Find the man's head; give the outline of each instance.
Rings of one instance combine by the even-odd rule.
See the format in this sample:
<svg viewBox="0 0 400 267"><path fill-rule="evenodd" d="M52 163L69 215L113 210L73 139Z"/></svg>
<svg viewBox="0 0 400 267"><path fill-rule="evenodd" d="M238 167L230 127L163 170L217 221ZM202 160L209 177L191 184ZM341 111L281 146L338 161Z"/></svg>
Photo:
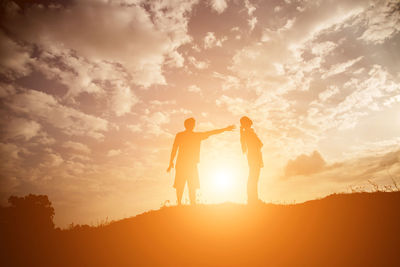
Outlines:
<svg viewBox="0 0 400 267"><path fill-rule="evenodd" d="M186 130L191 131L194 129L195 125L195 120L192 116L191 118L189 118L184 121L184 125Z"/></svg>

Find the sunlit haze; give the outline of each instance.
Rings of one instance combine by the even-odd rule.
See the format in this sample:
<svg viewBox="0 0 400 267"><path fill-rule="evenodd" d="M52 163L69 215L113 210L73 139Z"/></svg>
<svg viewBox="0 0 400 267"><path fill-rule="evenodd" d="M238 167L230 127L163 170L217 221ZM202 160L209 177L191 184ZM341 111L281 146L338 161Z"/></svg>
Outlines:
<svg viewBox="0 0 400 267"><path fill-rule="evenodd" d="M339 0L335 1L186 0L44 1L5 1L1 3L0 36L1 162L0 195L1 204L5 205L10 195L22 196L30 193L48 195L56 211L54 220L57 226L64 227L71 223L94 224L105 219L120 219L176 203L175 191L173 187L175 170L166 172L175 135L184 129L183 121L191 116L196 119L195 131L206 131L234 124L237 128L202 141L199 167L200 183L197 198L200 203L246 202L248 162L241 149L239 133L239 118L245 115L253 120L253 128L263 143L262 151L264 162L258 186L259 197L263 202L282 203L302 202L337 192L347 192L356 187L369 188L369 180L380 185L392 184L400 175L400 9L398 1ZM186 189L183 203L188 202Z"/></svg>

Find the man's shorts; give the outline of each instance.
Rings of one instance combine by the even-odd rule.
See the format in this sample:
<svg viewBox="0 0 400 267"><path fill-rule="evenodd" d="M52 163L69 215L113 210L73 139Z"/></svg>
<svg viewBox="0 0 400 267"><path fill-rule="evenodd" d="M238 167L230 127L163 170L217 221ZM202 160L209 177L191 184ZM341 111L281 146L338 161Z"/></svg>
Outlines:
<svg viewBox="0 0 400 267"><path fill-rule="evenodd" d="M196 189L200 188L199 177L198 172L197 163L195 164L177 164L176 167L176 172L175 179L173 187L176 188L184 188L186 182L188 183L188 187L192 189Z"/></svg>

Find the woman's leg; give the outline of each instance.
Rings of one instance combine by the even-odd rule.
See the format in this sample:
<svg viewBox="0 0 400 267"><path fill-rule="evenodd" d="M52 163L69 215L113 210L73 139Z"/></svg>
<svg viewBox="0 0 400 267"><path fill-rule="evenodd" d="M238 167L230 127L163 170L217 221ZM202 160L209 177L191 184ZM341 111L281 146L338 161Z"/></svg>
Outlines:
<svg viewBox="0 0 400 267"><path fill-rule="evenodd" d="M249 167L249 175L247 187L248 200L248 204L249 204L257 202L258 198L258 183L260 171L260 166L254 165L250 166Z"/></svg>
<svg viewBox="0 0 400 267"><path fill-rule="evenodd" d="M196 205L196 188L193 186L189 186L188 184L189 190L189 194L190 204L192 205Z"/></svg>

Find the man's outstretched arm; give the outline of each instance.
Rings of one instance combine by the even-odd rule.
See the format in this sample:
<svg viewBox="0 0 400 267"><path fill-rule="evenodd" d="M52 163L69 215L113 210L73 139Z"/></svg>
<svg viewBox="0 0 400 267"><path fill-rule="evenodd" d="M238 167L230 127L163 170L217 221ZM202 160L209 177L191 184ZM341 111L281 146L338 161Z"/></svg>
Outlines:
<svg viewBox="0 0 400 267"><path fill-rule="evenodd" d="M174 166L174 160L177 152L178 146L177 137L175 137L174 143L172 149L170 157L170 161L169 166L167 170L168 173Z"/></svg>
<svg viewBox="0 0 400 267"><path fill-rule="evenodd" d="M204 132L204 133L206 136L206 138L212 135L214 135L222 133L226 131L231 131L236 128L235 127L234 125L229 125L231 126L228 126L224 128L208 131Z"/></svg>

